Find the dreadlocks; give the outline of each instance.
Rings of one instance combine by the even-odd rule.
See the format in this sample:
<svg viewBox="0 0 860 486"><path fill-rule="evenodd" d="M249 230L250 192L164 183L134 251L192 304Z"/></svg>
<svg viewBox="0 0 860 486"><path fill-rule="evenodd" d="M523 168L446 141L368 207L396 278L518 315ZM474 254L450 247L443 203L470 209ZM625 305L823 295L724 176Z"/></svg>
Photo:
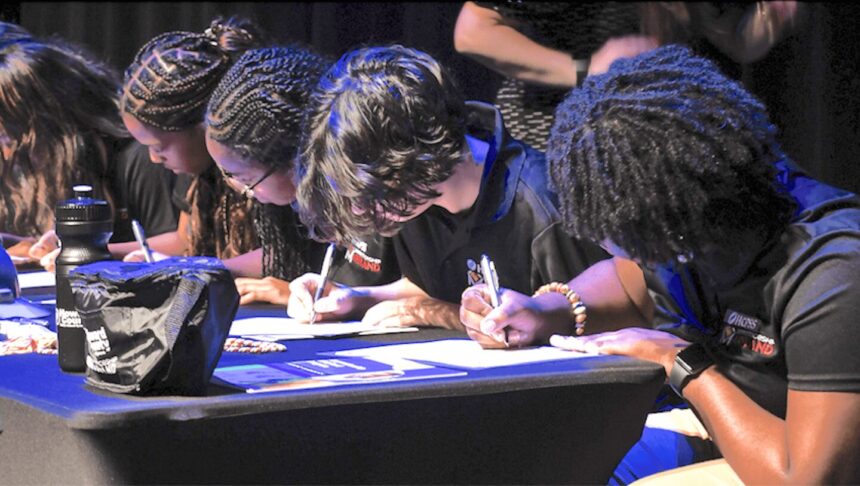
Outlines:
<svg viewBox="0 0 860 486"><path fill-rule="evenodd" d="M297 47L275 47L248 51L240 57L215 90L209 102L206 118L209 137L233 150L245 160L252 160L268 168L275 167L284 171L292 170L300 137L303 115L309 96L317 81L330 63L318 55ZM267 204L261 206L255 219L255 228L263 248L263 274L289 280L312 270L306 257L310 242L291 207Z"/></svg>
<svg viewBox="0 0 860 486"><path fill-rule="evenodd" d="M662 47L636 57L616 61L606 74L588 77L582 89L573 89L558 109L547 152L552 182L559 196L562 215L568 231L576 237L600 241L607 239L629 252L630 256L648 262L664 262L681 255L699 252L705 243L728 243L737 231L760 230L769 233L785 225L794 207L776 181L772 163L784 156L775 138L776 129L769 121L764 106L735 82L723 75L710 61L693 56L689 49L675 45Z"/></svg>
<svg viewBox="0 0 860 486"><path fill-rule="evenodd" d="M220 80L241 53L264 42L263 37L254 24L244 19L231 18L225 21L217 17L204 33L178 31L165 33L155 37L142 47L125 73L120 106L122 111L131 115L145 124L164 131L181 131L203 122L207 101ZM191 253L197 255L214 255L220 258L227 258L255 249L256 243L249 215L252 211L253 202L240 199L221 178L215 165L195 179L188 191L188 198L192 209L190 221Z"/></svg>

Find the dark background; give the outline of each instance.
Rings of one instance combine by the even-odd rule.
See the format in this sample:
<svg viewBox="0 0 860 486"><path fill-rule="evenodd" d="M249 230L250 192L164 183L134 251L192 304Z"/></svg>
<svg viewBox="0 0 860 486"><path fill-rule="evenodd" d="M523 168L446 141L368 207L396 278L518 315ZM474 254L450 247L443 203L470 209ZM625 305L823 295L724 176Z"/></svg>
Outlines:
<svg viewBox="0 0 860 486"><path fill-rule="evenodd" d="M83 45L121 71L128 64L139 47L155 35L170 30L203 31L215 16L237 14L253 19L279 41L303 43L331 56L339 56L348 49L364 44L399 43L428 52L449 68L469 98L491 101L500 80L498 75L455 52L453 46L453 28L462 3L364 3L164 2L22 2L4 4L0 9L3 20L19 23L35 35L44 36L53 34ZM782 129L781 138L786 151L814 176L824 181L860 193L860 23L860 5L836 3L808 3L806 20L795 33L774 48L767 58L743 68L743 82L768 106L772 120Z"/></svg>

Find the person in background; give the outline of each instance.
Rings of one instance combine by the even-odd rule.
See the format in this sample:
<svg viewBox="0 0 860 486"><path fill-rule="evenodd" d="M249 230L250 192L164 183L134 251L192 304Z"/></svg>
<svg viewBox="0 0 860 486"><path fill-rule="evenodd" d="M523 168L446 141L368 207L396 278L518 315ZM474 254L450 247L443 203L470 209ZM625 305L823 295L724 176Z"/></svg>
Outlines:
<svg viewBox="0 0 860 486"><path fill-rule="evenodd" d="M228 184L235 190L260 202L257 229L263 252L263 279L236 278L237 286L244 289L241 304L256 300L287 305L289 297L289 282L300 275L320 269L327 245L310 240L291 205L295 201L294 166L302 131L302 120L312 90L331 62L305 48L292 46L255 49L245 52L224 76L210 98L206 114L206 147ZM389 283L400 277L394 261L390 241L379 238L351 241L345 253L341 253L331 274L333 280L349 285L372 285Z"/></svg>
<svg viewBox="0 0 860 486"><path fill-rule="evenodd" d="M763 1L758 2L645 2L641 4L644 31L654 36L661 45L671 43L688 45L697 55L711 59L727 76L741 81L743 66L763 60L773 47L799 28L807 15L803 2L789 1Z"/></svg>
<svg viewBox="0 0 860 486"><path fill-rule="evenodd" d="M241 18L217 19L202 33L179 31L160 34L145 44L125 71L120 107L122 119L131 134L141 143L149 148L151 161L182 175L174 193L174 201L181 209L178 232L163 237L172 246L165 253L169 255L195 255L212 256L222 259L234 275L260 277L262 270L262 256L253 227L254 209L253 200L240 197L230 187L206 150L204 115L209 98L223 76L245 50L265 44L267 40L254 23ZM134 254L129 258L142 259L142 255Z"/></svg>
<svg viewBox="0 0 860 486"><path fill-rule="evenodd" d="M32 264L40 261L56 247L42 248L37 240L54 240L54 211L56 203L73 196L72 186L83 183L94 187L94 196L108 201L113 209L115 222L109 248L114 257L121 257L137 247L131 227L131 219L138 219L149 234L158 235L175 231L177 224L176 209L167 202L175 176L147 162L145 148L134 142L121 122L118 110L118 76L106 66L78 47L59 39L39 40L17 25L0 23L0 143L2 149L0 225L4 245L19 264ZM44 261L47 268L52 267L50 258Z"/></svg>
<svg viewBox="0 0 860 486"><path fill-rule="evenodd" d="M641 4L636 2L467 2L462 6L454 30L454 44L456 50L505 77L494 99L513 137L523 141L541 151L546 151L546 142L553 120L554 111L569 89L580 85L588 74L604 72L615 59L632 56L658 46L657 38L642 33Z"/></svg>
<svg viewBox="0 0 860 486"><path fill-rule="evenodd" d="M860 302L860 197L806 177L784 154L763 105L710 61L672 44L630 59L616 61L606 74L590 77L581 90L573 90L559 108L548 151L550 177L558 193L565 226L572 235L599 242L614 256L639 263L632 271L584 272L565 286L534 298L506 290L500 308L488 309L486 292L479 285L463 293L461 317L471 336L486 346L499 346L490 335L506 328L525 345L549 341L567 349L626 355L658 363L665 368L671 386L691 407L649 417L641 439L616 469L612 483L625 483L662 470L715 458L704 467L664 473L666 484L697 483L683 474L715 474L748 484L827 484L860 482L860 387L860 362L856 350L860 329L856 324ZM568 288L587 306L587 336L573 336ZM606 333L612 322L628 326ZM624 318L606 319L606 309Z"/></svg>
<svg viewBox="0 0 860 486"><path fill-rule="evenodd" d="M458 304L462 290L484 278L477 265L483 253L495 260L501 286L530 292L539 281L577 273L604 255L596 246L581 245L562 233L552 193L548 191L544 155L507 135L499 112L493 105L465 101L447 71L427 53L397 45L363 48L346 53L322 78L309 103L308 126L297 166L299 215L314 237L320 240L341 242L372 233L392 237L403 278L386 286L325 288L322 300L312 300L320 277L313 273L292 281L289 314L295 318L307 319L315 312L323 319L364 316L364 321L385 325L429 325L459 329Z"/></svg>

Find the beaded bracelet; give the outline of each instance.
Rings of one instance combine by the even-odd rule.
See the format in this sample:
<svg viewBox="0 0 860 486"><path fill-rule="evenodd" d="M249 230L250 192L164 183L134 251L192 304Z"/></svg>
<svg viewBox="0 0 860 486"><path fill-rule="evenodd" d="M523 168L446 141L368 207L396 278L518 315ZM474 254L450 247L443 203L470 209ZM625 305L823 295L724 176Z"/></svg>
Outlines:
<svg viewBox="0 0 860 486"><path fill-rule="evenodd" d="M552 282L542 286L534 293L534 297L551 292L556 292L564 295L570 304L570 309L571 317L575 323L575 334L580 335L584 334L587 317L587 309L585 305L581 300L580 296L565 283L556 282Z"/></svg>

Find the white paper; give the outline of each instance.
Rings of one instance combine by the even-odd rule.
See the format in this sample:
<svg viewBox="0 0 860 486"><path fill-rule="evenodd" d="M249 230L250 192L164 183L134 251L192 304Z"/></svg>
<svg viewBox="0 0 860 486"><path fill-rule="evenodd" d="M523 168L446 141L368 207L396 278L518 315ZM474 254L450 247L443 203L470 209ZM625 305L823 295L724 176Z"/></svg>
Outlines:
<svg viewBox="0 0 860 486"><path fill-rule="evenodd" d="M548 346L520 349L483 349L476 341L465 339L450 339L415 343L370 347L330 353L337 356L363 357L378 360L396 358L428 362L444 366L467 369L481 369L550 361L572 359L597 355L570 351Z"/></svg>
<svg viewBox="0 0 860 486"><path fill-rule="evenodd" d="M47 271L39 271L35 272L18 273L18 279L19 285L21 289L33 288L50 287L55 286L55 274Z"/></svg>
<svg viewBox="0 0 860 486"><path fill-rule="evenodd" d="M257 317L234 320L228 335L271 341L295 339L306 339L318 337L329 337L353 335L369 335L418 331L417 327L382 327L369 324L363 324L359 321L307 324L291 318L275 317Z"/></svg>

